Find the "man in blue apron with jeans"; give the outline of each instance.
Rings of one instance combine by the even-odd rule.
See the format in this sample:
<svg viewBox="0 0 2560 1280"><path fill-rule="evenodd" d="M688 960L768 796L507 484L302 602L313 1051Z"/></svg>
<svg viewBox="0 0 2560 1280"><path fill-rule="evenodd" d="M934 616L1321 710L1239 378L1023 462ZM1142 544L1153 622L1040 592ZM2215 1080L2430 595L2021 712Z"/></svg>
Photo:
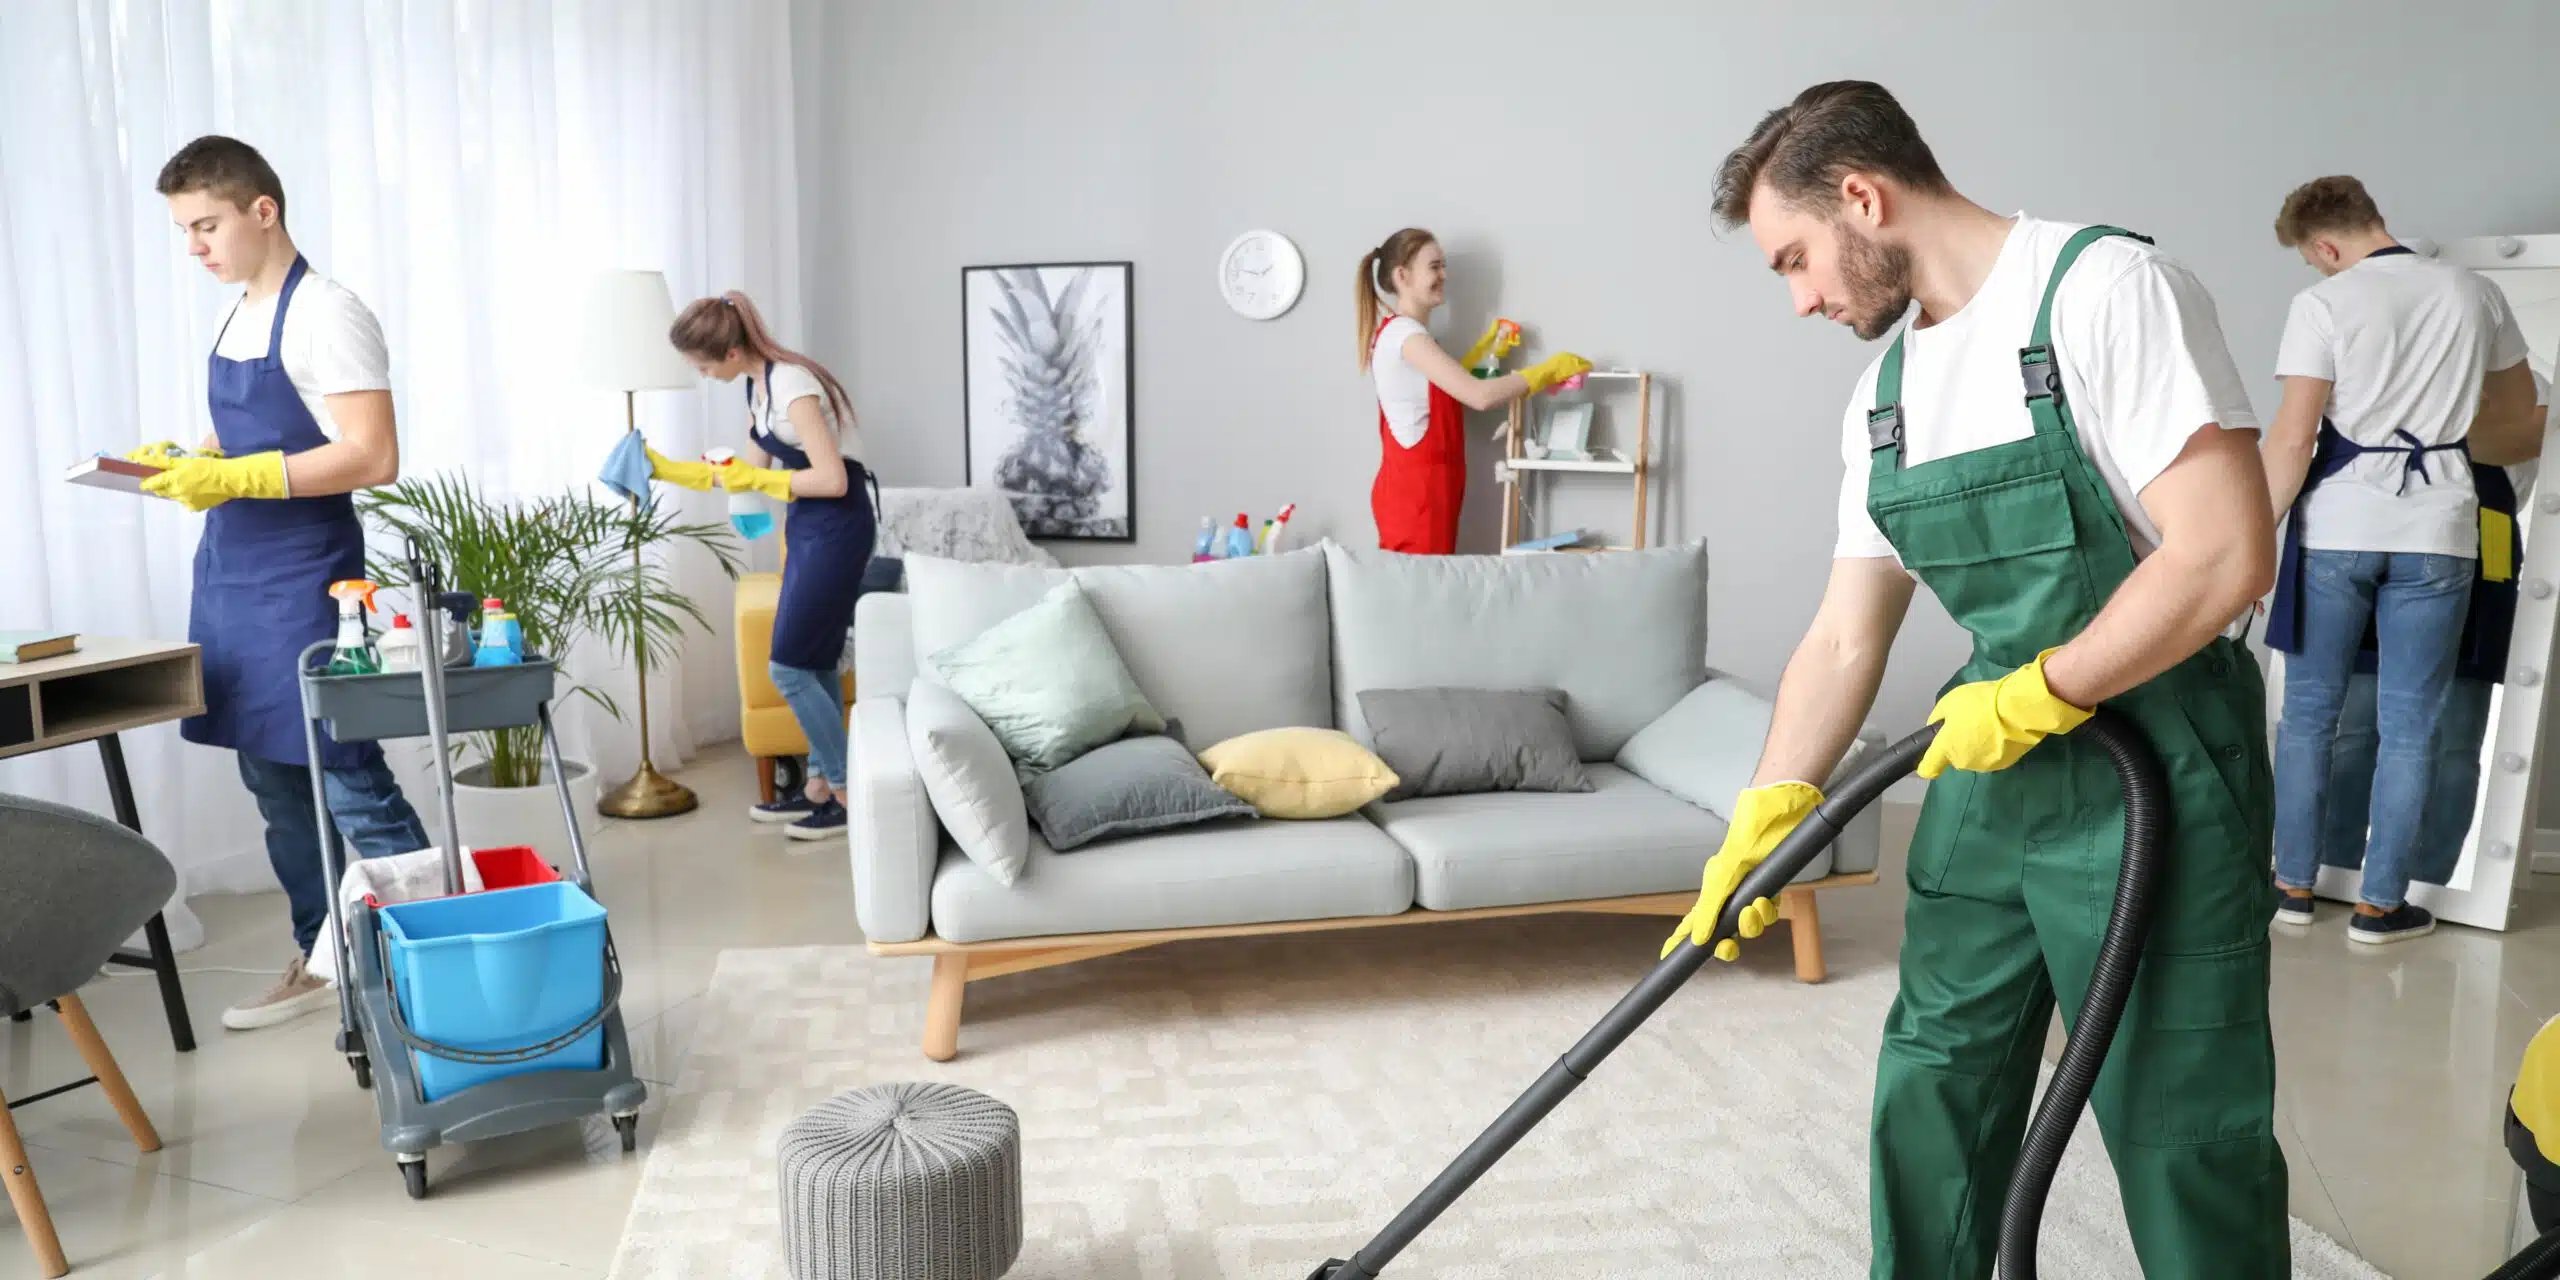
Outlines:
<svg viewBox="0 0 2560 1280"><path fill-rule="evenodd" d="M2284 702L2275 756L2277 923L2299 928L2313 923L2313 887L2321 864L2363 863L2362 898L2346 930L2353 942L2401 942L2433 931L2433 916L2406 898L2409 884L2449 873L2451 851L2424 849L2427 809L2435 787L2438 729L2461 669L2481 670L2480 653L2504 653L2516 566L2513 495L2498 467L2538 453L2539 433L2522 336L2502 294L2480 275L2417 255L2392 239L2371 197L2353 177L2319 178L2290 194L2277 221L2277 237L2325 277L2293 300L2277 362L2286 393L2265 449L2271 505L2286 524L2266 643L2286 655ZM2338 827L2331 782L2341 714L2366 637L2373 638L2375 752L2365 822L2347 835L2361 853L2325 847Z"/></svg>
<svg viewBox="0 0 2560 1280"><path fill-rule="evenodd" d="M386 351L376 321L351 292L311 271L286 232L281 182L257 151L234 139L209 135L185 146L164 167L157 183L194 256L219 280L246 286L209 355L207 387L213 434L192 452L162 441L127 456L166 466L144 489L208 515L194 566L189 640L201 647L206 713L180 723L185 740L230 749L265 821L267 855L290 901L297 953L273 988L224 1012L223 1025L238 1031L273 1025L335 1003L330 984L306 971L332 896L323 872L296 671L300 651L335 634L331 582L365 577L364 539L350 493L397 479L398 457ZM424 848L428 838L374 743L338 744L321 732L324 791L333 818L358 856L374 857Z"/></svg>

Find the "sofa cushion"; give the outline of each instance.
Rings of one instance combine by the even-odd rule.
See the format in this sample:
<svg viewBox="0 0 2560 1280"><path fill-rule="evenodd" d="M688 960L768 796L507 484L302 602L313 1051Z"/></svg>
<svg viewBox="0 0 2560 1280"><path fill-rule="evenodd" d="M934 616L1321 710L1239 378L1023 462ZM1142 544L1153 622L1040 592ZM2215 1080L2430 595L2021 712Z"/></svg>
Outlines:
<svg viewBox="0 0 2560 1280"><path fill-rule="evenodd" d="M856 697L880 696L904 698L918 673L911 621L912 596L901 593L877 592L863 594L856 605L851 647Z"/></svg>
<svg viewBox="0 0 2560 1280"><path fill-rule="evenodd" d="M1052 769L1132 731L1160 732L1166 725L1125 667L1106 628L1077 583L1067 580L1048 592L1036 603L976 635L945 648L926 651L929 668L982 718L1013 758L1034 770Z"/></svg>
<svg viewBox="0 0 2560 1280"><path fill-rule="evenodd" d="M1429 689L1362 690L1357 699L1383 761L1401 779L1387 799L1503 791L1581 792L1591 790L1564 712L1564 695L1558 690Z"/></svg>
<svg viewBox="0 0 2560 1280"><path fill-rule="evenodd" d="M1220 824L1154 833L1059 855L1035 834L1025 874L1017 884L1005 888L955 849L946 850L935 877L931 907L934 932L944 939L966 942L1061 934L1245 924L1396 914L1412 905L1413 862L1397 844L1365 819L1353 816L1323 822Z"/></svg>
<svg viewBox="0 0 2560 1280"><path fill-rule="evenodd" d="M1506 556L1411 556L1325 543L1334 642L1333 667L1336 723L1366 743L1373 742L1356 701L1361 690L1431 686L1561 689L1582 760L1609 761L1634 733L1676 703L1705 677L1705 556L1703 545L1607 553Z"/></svg>
<svg viewBox="0 0 2560 1280"><path fill-rule="evenodd" d="M1024 779L1023 787L1030 815L1053 850L1063 852L1113 838L1225 819L1260 817L1254 806L1217 785L1176 736L1146 735L1105 744L1052 771Z"/></svg>
<svg viewBox="0 0 2560 1280"><path fill-rule="evenodd" d="M1082 585L1131 672L1158 711L1184 722L1194 743L1213 743L1254 730L1293 725L1333 725L1329 610L1325 590L1327 561L1318 548L1192 565L1085 566L1070 570L957 562L913 555L906 564L914 650L925 655L969 638L1036 601L1060 581L1071 579Z"/></svg>
<svg viewBox="0 0 2560 1280"><path fill-rule="evenodd" d="M1283 819L1328 819L1353 814L1394 788L1400 779L1377 755L1337 729L1301 726L1259 730L1217 743L1199 756L1218 785L1255 805L1264 816Z"/></svg>
<svg viewBox="0 0 2560 1280"><path fill-rule="evenodd" d="M956 692L930 681L916 681L909 689L906 724L915 767L939 820L964 852L1004 884L1019 878L1027 853L1029 829L1024 788L1002 742Z"/></svg>
<svg viewBox="0 0 2560 1280"><path fill-rule="evenodd" d="M1703 867L1723 838L1725 824L1712 814L1675 798L1613 764L1586 765L1595 789L1587 793L1499 793L1425 798L1375 806L1370 813L1415 860L1417 904L1441 911L1697 890ZM1827 850L1807 872L1808 877L1827 872Z"/></svg>

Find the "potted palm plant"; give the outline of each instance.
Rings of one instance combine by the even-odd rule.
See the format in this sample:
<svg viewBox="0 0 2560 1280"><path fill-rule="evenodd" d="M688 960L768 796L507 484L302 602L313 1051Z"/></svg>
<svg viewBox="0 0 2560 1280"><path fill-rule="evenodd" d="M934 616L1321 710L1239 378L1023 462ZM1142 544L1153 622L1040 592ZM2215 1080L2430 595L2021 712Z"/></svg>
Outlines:
<svg viewBox="0 0 2560 1280"><path fill-rule="evenodd" d="M571 695L585 698L619 722L622 711L608 692L580 681L566 666L568 655L588 637L601 641L608 652L628 655L645 643L652 664L673 662L687 623L708 629L709 622L692 599L675 588L662 565L632 555L632 547L702 547L732 580L743 565L725 524L683 522L669 504L648 511L574 491L507 501L492 499L466 476L438 474L367 491L358 498L359 513L399 540L412 539L441 565L448 585L479 598L497 597L518 620L527 652L552 658ZM529 845L543 851L561 847L565 834L541 728L537 725L464 734L455 744L455 816L474 847ZM563 756L572 797L580 812L594 812L598 787L592 764ZM368 567L373 579L388 588L409 588L405 562L379 557Z"/></svg>

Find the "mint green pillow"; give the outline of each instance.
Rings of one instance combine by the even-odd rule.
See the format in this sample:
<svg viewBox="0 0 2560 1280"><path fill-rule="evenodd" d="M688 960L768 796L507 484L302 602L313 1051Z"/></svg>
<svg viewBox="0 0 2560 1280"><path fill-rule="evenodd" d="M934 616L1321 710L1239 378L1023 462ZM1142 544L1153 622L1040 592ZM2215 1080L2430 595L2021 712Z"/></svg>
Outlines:
<svg viewBox="0 0 2560 1280"><path fill-rule="evenodd" d="M1023 769L1036 772L1057 768L1087 751L1133 733L1160 733L1166 724L1136 684L1080 584L1071 579L1049 590L1040 601L972 638L933 653L928 664L942 682L974 710Z"/></svg>

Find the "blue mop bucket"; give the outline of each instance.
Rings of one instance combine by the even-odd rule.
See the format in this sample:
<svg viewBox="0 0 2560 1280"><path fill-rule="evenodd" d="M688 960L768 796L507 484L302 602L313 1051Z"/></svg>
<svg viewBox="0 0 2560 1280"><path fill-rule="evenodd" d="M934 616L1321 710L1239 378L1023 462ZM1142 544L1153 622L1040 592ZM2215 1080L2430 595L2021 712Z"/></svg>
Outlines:
<svg viewBox="0 0 2560 1280"><path fill-rule="evenodd" d="M430 1101L491 1080L532 1071L602 1069L604 1054L603 1022L619 996L619 974L610 957L606 910L573 882L554 881L379 907L395 1033L413 1051L421 1090Z"/></svg>

